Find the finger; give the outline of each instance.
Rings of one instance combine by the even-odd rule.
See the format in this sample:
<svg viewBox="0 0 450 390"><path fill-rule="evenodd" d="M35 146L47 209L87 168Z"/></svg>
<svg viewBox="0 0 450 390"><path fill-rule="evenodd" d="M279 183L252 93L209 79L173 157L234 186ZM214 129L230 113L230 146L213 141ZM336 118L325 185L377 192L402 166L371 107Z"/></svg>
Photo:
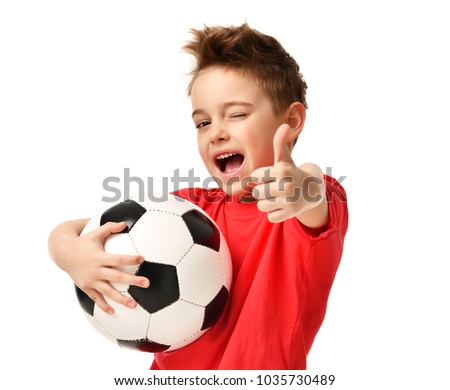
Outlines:
<svg viewBox="0 0 450 390"><path fill-rule="evenodd" d="M114 314L114 310L106 301L101 293L96 290L92 289L90 289L86 291L86 293L96 304L99 308L107 314L109 315L113 315Z"/></svg>
<svg viewBox="0 0 450 390"><path fill-rule="evenodd" d="M259 210L267 214L267 217L270 222L275 223L282 222L291 217L287 209L282 208L283 204L277 201L265 200L260 200L257 205Z"/></svg>
<svg viewBox="0 0 450 390"><path fill-rule="evenodd" d="M261 183L266 183L275 181L276 179L275 174L274 176L272 172L273 168L271 167L261 167L257 169L251 174L251 182L257 185Z"/></svg>
<svg viewBox="0 0 450 390"><path fill-rule="evenodd" d="M282 222L286 220L291 217L290 216L289 214L286 210L282 209L277 209L273 211L268 213L267 216L268 220L273 223L278 223Z"/></svg>
<svg viewBox="0 0 450 390"><path fill-rule="evenodd" d="M140 255L113 254L107 253L105 251L106 255L103 259L102 264L106 266L125 267L138 265L144 262L144 258Z"/></svg>
<svg viewBox="0 0 450 390"><path fill-rule="evenodd" d="M110 283L106 282L102 282L99 285L98 290L103 296L103 300L105 296L113 301L130 308L135 308L137 304L135 300L132 298L123 294L115 289Z"/></svg>
<svg viewBox="0 0 450 390"><path fill-rule="evenodd" d="M105 268L99 273L99 277L103 280L107 280L108 282L112 282L119 283L127 285L133 285L139 287L145 288L149 287L150 283L149 279L145 277L141 276L137 276L124 270L120 270L112 268Z"/></svg>
<svg viewBox="0 0 450 390"><path fill-rule="evenodd" d="M107 222L96 230L96 232L99 238L104 241L106 238L112 234L121 232L125 229L127 225L126 222Z"/></svg>
<svg viewBox="0 0 450 390"><path fill-rule="evenodd" d="M256 186L252 189L252 194L255 199L269 199L278 198L282 197L283 201L293 201L289 198L294 194L295 190L292 184L291 184L293 180L288 176L287 177L283 177L279 180L265 183L261 183Z"/></svg>
<svg viewBox="0 0 450 390"><path fill-rule="evenodd" d="M287 124L282 124L277 130L275 134L273 139L274 157L274 165L281 162L293 162L291 155L291 151L289 149L288 145L290 141L289 139L290 135L290 126Z"/></svg>
<svg viewBox="0 0 450 390"><path fill-rule="evenodd" d="M280 209L280 204L278 203L273 199L263 199L259 201L258 200L257 206L260 211L264 213L269 213L274 211Z"/></svg>
<svg viewBox="0 0 450 390"><path fill-rule="evenodd" d="M271 191L271 185L276 184L276 183L272 182L274 183L263 183L259 184L252 189L252 197L257 200L272 199L276 198L275 197L275 192Z"/></svg>

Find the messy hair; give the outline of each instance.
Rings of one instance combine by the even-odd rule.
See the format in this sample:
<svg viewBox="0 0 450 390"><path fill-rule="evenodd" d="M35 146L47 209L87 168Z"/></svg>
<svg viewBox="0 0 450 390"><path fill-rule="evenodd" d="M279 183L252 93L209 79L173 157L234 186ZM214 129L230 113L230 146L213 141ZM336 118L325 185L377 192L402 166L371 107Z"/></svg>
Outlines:
<svg viewBox="0 0 450 390"><path fill-rule="evenodd" d="M186 43L183 49L195 57L195 65L191 72L191 78L187 92L190 97L193 84L201 71L209 67L218 66L226 69L238 71L247 76L253 77L271 101L274 113L278 114L295 102L301 102L307 109L306 96L307 85L300 71L299 65L285 50L276 39L249 27L246 22L240 26L221 27L217 26L212 27L204 26L202 30L191 29L192 39Z"/></svg>

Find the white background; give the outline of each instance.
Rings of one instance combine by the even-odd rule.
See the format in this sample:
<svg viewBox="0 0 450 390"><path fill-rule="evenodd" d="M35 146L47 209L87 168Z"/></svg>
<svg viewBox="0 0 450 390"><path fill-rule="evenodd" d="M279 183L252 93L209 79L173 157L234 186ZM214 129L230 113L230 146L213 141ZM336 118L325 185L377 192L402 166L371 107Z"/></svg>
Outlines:
<svg viewBox="0 0 450 390"><path fill-rule="evenodd" d="M84 318L74 296L71 279L54 265L47 254L47 235L56 224L67 219L92 216L104 208L102 181L107 176L123 177L124 167L141 178L171 176L177 167L184 175L192 167L203 179L207 177L196 151L195 129L190 120L190 103L185 93L191 59L179 49L188 38L188 29L217 24L239 24L246 20L254 28L276 37L299 63L309 86L307 122L293 155L298 163L312 161L331 169L336 177L343 176L349 200L350 222L343 259L330 298L327 316L308 359L311 371L336 375L339 389L448 388L449 340L449 260L448 153L450 70L448 47L449 28L446 1L231 1L90 1L1 1L0 6L0 71L1 197L2 299L0 315L2 371L0 383L13 388L113 388L113 376L147 376L152 356L120 349L98 335Z"/></svg>

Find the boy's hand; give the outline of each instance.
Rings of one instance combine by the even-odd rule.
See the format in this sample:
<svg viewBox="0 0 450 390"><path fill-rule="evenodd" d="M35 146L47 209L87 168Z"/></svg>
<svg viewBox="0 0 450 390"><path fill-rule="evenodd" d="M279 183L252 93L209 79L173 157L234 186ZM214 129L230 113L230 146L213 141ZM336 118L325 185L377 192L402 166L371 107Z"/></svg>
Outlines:
<svg viewBox="0 0 450 390"><path fill-rule="evenodd" d="M272 222L281 222L295 216L308 226L315 227L323 226L328 220L328 208L325 199L325 188L322 171L314 164L307 164L297 167L292 159L288 140L290 128L288 124L283 124L278 129L273 139L274 155L274 165L270 167L261 167L253 172L252 177L257 180L252 192L253 197L258 201L258 207L260 211L268 213L268 219ZM314 208L318 208L313 212Z"/></svg>
<svg viewBox="0 0 450 390"><path fill-rule="evenodd" d="M104 311L109 314L114 314L113 308L106 302L105 297L131 308L136 307L136 302L131 298L124 295L115 289L110 282L116 282L143 287L149 287L149 280L114 268L133 265L137 265L143 262L143 258L139 255L133 255L111 254L104 251L104 243L107 237L114 233L117 233L123 230L126 224L123 222L118 223L108 222L99 228L84 235L77 237L64 239L65 245L64 252L71 256L64 263L65 265L64 270L69 273L75 284L89 296Z"/></svg>

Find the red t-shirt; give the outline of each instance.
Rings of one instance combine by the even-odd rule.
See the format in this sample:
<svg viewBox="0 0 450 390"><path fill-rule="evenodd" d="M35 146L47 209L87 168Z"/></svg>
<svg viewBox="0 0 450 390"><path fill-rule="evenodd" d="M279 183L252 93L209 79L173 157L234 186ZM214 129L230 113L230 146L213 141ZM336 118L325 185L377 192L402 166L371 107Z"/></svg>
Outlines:
<svg viewBox="0 0 450 390"><path fill-rule="evenodd" d="M342 255L344 238L347 229L348 217L345 191L335 179L325 175L330 219L328 226L319 232L303 227L295 217L280 223L269 223L266 214L258 211L256 203L240 203L230 199L221 189L210 189L192 188L179 191L176 194L198 205L216 221L229 245L233 263L233 282L228 306L216 324L198 340L183 348L170 352L155 353L152 369L306 369L306 357L324 318L329 294Z"/></svg>

